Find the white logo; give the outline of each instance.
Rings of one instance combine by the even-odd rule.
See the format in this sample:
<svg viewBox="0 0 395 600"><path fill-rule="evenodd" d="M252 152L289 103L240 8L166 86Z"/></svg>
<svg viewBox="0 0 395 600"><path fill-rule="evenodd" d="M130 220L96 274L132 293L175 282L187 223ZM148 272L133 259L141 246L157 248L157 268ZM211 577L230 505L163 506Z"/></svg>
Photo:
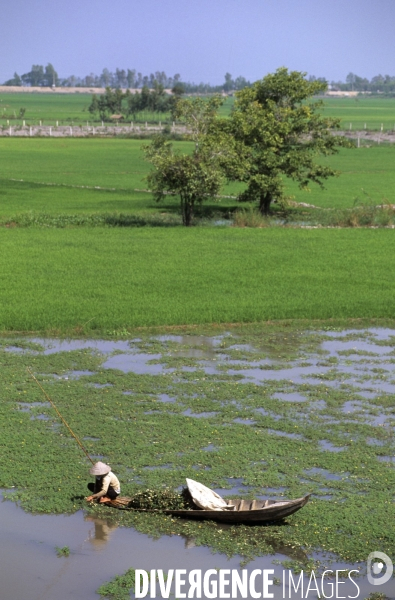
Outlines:
<svg viewBox="0 0 395 600"><path fill-rule="evenodd" d="M393 564L390 558L386 554L381 552L376 551L369 554L367 562L367 577L370 584L375 585L381 585L387 582L392 577L393 571ZM384 573L379 577L376 576L383 572L384 565L386 569Z"/></svg>

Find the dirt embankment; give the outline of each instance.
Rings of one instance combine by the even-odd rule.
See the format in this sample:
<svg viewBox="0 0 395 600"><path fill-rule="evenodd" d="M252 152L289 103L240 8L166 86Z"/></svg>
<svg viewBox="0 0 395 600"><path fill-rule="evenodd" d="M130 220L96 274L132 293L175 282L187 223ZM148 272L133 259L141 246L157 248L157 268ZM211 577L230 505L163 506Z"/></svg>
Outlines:
<svg viewBox="0 0 395 600"><path fill-rule="evenodd" d="M159 124L155 125L141 124L137 125L133 123L116 125L90 126L68 126L63 125L59 126L37 125L32 126L28 125L8 125L0 126L0 137L104 137L129 136L146 137L163 131L163 126ZM171 133L176 134L181 134L185 133L185 126L181 125L173 125L170 129Z"/></svg>
<svg viewBox="0 0 395 600"><path fill-rule="evenodd" d="M395 130L387 131L373 131L362 130L358 131L341 131L335 132L335 135L342 136L352 139L365 146L369 144L369 142L376 143L386 142L387 143L395 143Z"/></svg>

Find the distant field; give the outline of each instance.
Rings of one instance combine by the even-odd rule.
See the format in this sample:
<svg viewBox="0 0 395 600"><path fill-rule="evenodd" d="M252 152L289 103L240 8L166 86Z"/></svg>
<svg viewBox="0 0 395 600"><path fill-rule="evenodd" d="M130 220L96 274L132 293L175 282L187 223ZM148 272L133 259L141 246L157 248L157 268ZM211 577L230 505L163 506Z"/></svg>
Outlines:
<svg viewBox="0 0 395 600"><path fill-rule="evenodd" d="M60 122L85 122L90 119L91 115L87 110L91 100L91 95L87 94L57 94L52 92L47 94L41 93L37 94L31 93L4 93L0 94L0 115L2 123L6 122L7 118L14 117L14 111L17 116L21 108L25 108L26 112L23 118L28 122L32 122L36 123L41 120L48 124L54 124L57 120ZM20 118L14 121L19 124L23 122Z"/></svg>
<svg viewBox="0 0 395 600"><path fill-rule="evenodd" d="M12 124L22 124L22 119L14 119L14 111L17 116L21 107L26 109L24 120L30 124L38 124L40 120L45 124L52 125L73 122L77 124L93 123L92 115L88 111L88 107L91 101L91 94L60 94L52 93L0 93L0 124L6 125L7 119L12 118ZM382 124L384 131L395 130L395 98L361 97L352 98L325 98L324 115L340 118L344 129L349 130L351 125L353 130L362 130L365 126L369 130L380 130ZM170 121L170 114L164 114L160 115L146 111L137 116L139 121L163 122ZM234 103L234 97L226 98L218 114L226 117L230 112Z"/></svg>
<svg viewBox="0 0 395 600"><path fill-rule="evenodd" d="M0 124L7 125L7 118L12 125L21 125L24 119L27 125L43 124L48 125L56 125L57 120L60 124L82 124L100 122L96 117L95 122L88 108L91 102L92 94L83 93L79 94L58 94L52 92L47 94L43 93L0 93ZM158 114L143 110L138 116L139 121L156 122L160 121L164 123L170 119L170 114ZM17 118L22 107L26 109L25 115L21 118ZM129 118L129 122L133 119Z"/></svg>
<svg viewBox="0 0 395 600"><path fill-rule="evenodd" d="M341 119L341 127L346 130L350 130L350 123L352 131L359 130L364 130L366 125L366 130L380 130L383 125L383 131L395 131L395 98L386 98L363 96L348 98L347 97L337 98L328 97L324 98L324 105L323 114L329 117L333 117ZM225 116L229 114L232 108L234 102L234 98L228 98L220 110L220 114Z"/></svg>
<svg viewBox="0 0 395 600"><path fill-rule="evenodd" d="M335 117L341 119L343 129L350 130L350 123L353 130L362 130L366 127L367 130L380 130L382 125L384 131L395 131L395 98L389 98L367 97L361 96L353 98L325 98L325 107L323 113L326 116Z"/></svg>
<svg viewBox="0 0 395 600"><path fill-rule="evenodd" d="M147 188L147 183L144 179L149 170L149 165L143 158L140 140L126 139L39 139L0 138L0 216L9 216L18 212L31 210L48 212L52 214L121 211L133 212L147 210L151 211L176 210L178 201L170 198L158 205L149 194L135 191ZM323 207L351 207L356 199L378 203L387 200L395 204L395 146L375 146L370 148L343 150L339 155L326 159L327 163L342 172L341 176L328 180L325 191L312 184L310 193L300 190L291 182L287 182L287 192L300 202L305 202ZM220 203L211 203L213 208L227 208L241 206L231 199L222 199ZM236 194L241 185L231 184L223 190L224 194ZM109 188L105 191L97 189L76 188L72 186L85 186ZM188 147L186 142L176 142L179 147ZM63 184L55 186L41 185L49 183ZM9 181L13 179L24 181Z"/></svg>

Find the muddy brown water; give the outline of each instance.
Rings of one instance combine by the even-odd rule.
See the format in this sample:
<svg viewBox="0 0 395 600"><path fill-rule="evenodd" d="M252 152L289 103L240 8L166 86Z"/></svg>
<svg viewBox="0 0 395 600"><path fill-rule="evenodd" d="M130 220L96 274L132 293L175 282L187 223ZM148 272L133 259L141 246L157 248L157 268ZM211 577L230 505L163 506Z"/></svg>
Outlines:
<svg viewBox="0 0 395 600"><path fill-rule="evenodd" d="M81 510L73 515L34 515L26 513L11 501L2 501L0 505L0 527L1 533L0 556L0 599L8 600L99 600L95 590L103 583L124 572L131 567L148 570L155 569L184 569L188 572L194 569L200 569L204 572L210 569L234 569L241 571L239 555L230 559L220 554L212 554L208 547L195 547L193 540L179 536L165 536L156 540L128 528L120 528L101 518L86 517ZM256 569L273 569L273 577L288 581L288 571L274 562L292 557L278 551L275 555L257 558L245 567L249 573ZM358 599L362 600L375 589L364 576L355 580L360 588ZM289 597L288 582L283 590L283 584L270 587L274 600L281 600ZM356 597L356 586L348 581L341 584L342 595ZM380 591L390 595L395 593L395 585L393 581L379 587ZM70 555L66 557L57 557L56 547L70 547ZM330 567L336 569L352 568L352 565L336 563ZM301 597L292 591L291 598ZM309 577L305 577L306 590Z"/></svg>
<svg viewBox="0 0 395 600"><path fill-rule="evenodd" d="M2 501L0 505L0 600L98 600L95 590L103 583L124 572L131 567L145 569L200 569L204 571L213 568L240 570L241 557L236 556L228 560L224 555L214 554L206 547L196 547L193 540L175 536L166 536L156 540L130 529L118 528L105 520L88 517L81 511L73 515L30 515L11 502ZM395 364L387 360L385 378L376 378L375 368L381 366L382 358L393 358L393 345L384 343L394 337L395 331L383 329L369 329L367 339L350 339L350 335L361 336L361 331L330 332L320 348L324 355L311 352L301 364L300 360L290 361L280 370L273 359L250 361L224 359L218 351L224 336L209 337L197 336L163 336L158 339L193 346L185 355L199 360L199 367L209 373L220 373L219 366L226 366L228 374L236 374L242 377L241 382L252 382L259 385L271 380L288 380L294 383L319 383L333 368L345 377L340 381L325 379L326 386L337 386L347 381L367 399L383 393L395 393ZM43 353L47 354L78 349L91 349L103 355L102 367L119 369L125 372L160 374L175 371L165 365L152 363L163 355L141 352L132 341L32 339L43 346ZM350 583L342 584L340 597L353 597L362 600L373 592L381 592L395 598L395 579L381 586L372 586L364 575L357 582L361 592L356 596L356 587ZM289 550L281 548L276 555L258 558L247 565L247 570L260 569L273 569L275 578L284 579L283 567L272 561L295 557ZM393 426L390 414L371 415L362 411L359 401L344 404L344 414L350 419L357 415L368 423ZM279 400L304 403L307 399L299 393L285 391L275 395ZM273 587L274 600L289 598L288 589L281 586ZM56 557L56 547L70 547L70 557ZM81 378L91 373L78 371L65 374L63 378ZM365 568L366 564L350 565L335 563L330 568ZM337 452L343 449L322 440L323 449ZM229 480L235 491L244 486L242 480ZM320 497L330 499L330 489L322 487ZM29 411L34 405L21 402L20 410ZM26 352L10 343L8 350L12 352ZM336 365L323 365L321 361L336 358ZM321 400L311 404L318 410L326 405ZM395 462L393 456L380 457L391 465ZM173 398L162 394L161 402L173 402ZM189 417L202 418L207 415L190 412ZM251 350L245 346L235 344L234 349ZM282 431L270 430L272 435L286 435ZM261 491L279 493L281 488ZM380 443L379 439L369 438L372 444ZM300 594L292 593L291 598L301 598ZM313 591L308 597L317 597ZM243 419L244 426L251 425ZM226 496L234 490L226 490ZM242 364L243 370L236 369Z"/></svg>

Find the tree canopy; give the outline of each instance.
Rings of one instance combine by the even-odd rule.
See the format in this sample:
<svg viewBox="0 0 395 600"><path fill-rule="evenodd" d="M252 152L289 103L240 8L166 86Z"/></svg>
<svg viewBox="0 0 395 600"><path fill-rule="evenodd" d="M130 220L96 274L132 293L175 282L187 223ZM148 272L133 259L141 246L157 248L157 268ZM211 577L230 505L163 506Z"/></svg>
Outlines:
<svg viewBox="0 0 395 600"><path fill-rule="evenodd" d="M188 133L186 137L195 144L191 152L183 153L179 150L175 150L173 144L161 136L155 137L151 144L144 147L146 158L152 163L153 167L147 179L157 201L161 201L166 194L179 195L183 224L187 226L191 225L196 204L200 204L209 199L215 198L225 181L225 163L230 162L230 155L232 151L232 146L228 144L228 136L222 132L216 112L223 101L220 97L216 96L208 100L199 98L179 100L176 106L177 117L184 119Z"/></svg>
<svg viewBox="0 0 395 600"><path fill-rule="evenodd" d="M106 87L104 93L99 95L93 94L91 103L88 109L93 116L98 115L102 121L107 120L112 114L122 114L125 118L131 116L135 118L140 111L147 110L156 113L164 113L169 112L173 114L176 102L184 92L182 86L179 85L172 90L173 95L167 94L162 84L156 82L155 86L152 90L144 85L140 93L131 93L128 88L124 93L120 88L113 89Z"/></svg>
<svg viewBox="0 0 395 600"><path fill-rule="evenodd" d="M322 101L311 98L326 88L326 82L304 79L306 74L282 68L236 93L235 105L228 119L218 117L217 112L223 100L218 95L209 100L200 98L178 100L174 113L185 122L188 138L194 142L193 152L182 154L174 149L172 144L163 137L156 138L151 145L145 147L145 154L154 167L147 178L158 201L167 193L180 195L184 225L190 225L195 205L218 194L225 179L245 183L245 190L237 197L241 201L257 202L262 214L268 215L273 200L284 204L286 200L285 189L285 180L289 178L297 182L301 188L307 188L312 181L322 187L325 180L338 173L318 160L322 157L336 153L341 146L352 146L346 138L334 134L340 126L340 119L325 118L321 113Z"/></svg>
<svg viewBox="0 0 395 600"><path fill-rule="evenodd" d="M322 116L320 109L323 104L321 100L310 100L313 96L326 89L326 83L318 80L310 81L305 79L305 73L280 68L273 74L268 75L251 86L236 93L236 100L229 122L226 126L228 133L233 137L238 148L239 162L236 173L232 164L226 170L228 178L246 183L246 189L239 197L239 201L257 201L261 212L267 215L272 201L285 202L285 187L284 176L296 181L301 188L307 188L311 181L323 187L323 181L337 174L334 170L317 161L317 157L335 154L340 146L351 146L347 139L332 134L340 127L340 120Z"/></svg>

